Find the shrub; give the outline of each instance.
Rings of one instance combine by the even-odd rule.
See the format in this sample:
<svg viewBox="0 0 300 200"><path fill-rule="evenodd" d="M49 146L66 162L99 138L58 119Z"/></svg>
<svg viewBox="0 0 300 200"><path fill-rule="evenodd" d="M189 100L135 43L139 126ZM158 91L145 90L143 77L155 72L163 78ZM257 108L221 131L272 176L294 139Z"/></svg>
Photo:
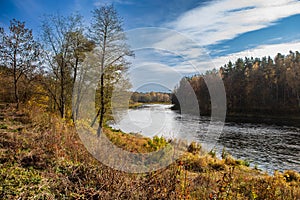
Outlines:
<svg viewBox="0 0 300 200"><path fill-rule="evenodd" d="M149 140L148 143L148 144L152 150L153 149L155 151L156 151L166 146L167 144L167 143L166 139L162 137L154 136L153 139Z"/></svg>
<svg viewBox="0 0 300 200"><path fill-rule="evenodd" d="M197 172L203 172L207 170L208 162L209 162L206 156L200 157L192 155L190 156L187 155L184 160L184 165L185 169L190 171Z"/></svg>
<svg viewBox="0 0 300 200"><path fill-rule="evenodd" d="M230 165L236 165L236 160L231 156L227 156L225 160L225 164Z"/></svg>
<svg viewBox="0 0 300 200"><path fill-rule="evenodd" d="M226 151L225 146L222 150L221 158L224 159L228 158L226 157L229 156L229 153Z"/></svg>
<svg viewBox="0 0 300 200"><path fill-rule="evenodd" d="M212 158L216 158L216 151L217 150L213 149L211 151L210 150L208 154L211 155Z"/></svg>
<svg viewBox="0 0 300 200"><path fill-rule="evenodd" d="M227 157L226 155L225 164L230 165L241 165L249 167L250 166L250 162L247 160L240 160L242 159L235 160L232 156L228 155Z"/></svg>
<svg viewBox="0 0 300 200"><path fill-rule="evenodd" d="M213 170L220 171L225 170L225 164L220 162L212 162L214 163L209 163L209 165Z"/></svg>
<svg viewBox="0 0 300 200"><path fill-rule="evenodd" d="M284 172L284 176L287 182L298 181L300 182L300 174L295 171L291 170L287 170Z"/></svg>
<svg viewBox="0 0 300 200"><path fill-rule="evenodd" d="M188 150L187 148L188 152L189 152L195 155L200 153L201 147L201 145L195 142L193 142L188 146Z"/></svg>
<svg viewBox="0 0 300 200"><path fill-rule="evenodd" d="M241 159L235 161L237 165L243 165L249 167L250 166L250 162L247 160L239 160Z"/></svg>

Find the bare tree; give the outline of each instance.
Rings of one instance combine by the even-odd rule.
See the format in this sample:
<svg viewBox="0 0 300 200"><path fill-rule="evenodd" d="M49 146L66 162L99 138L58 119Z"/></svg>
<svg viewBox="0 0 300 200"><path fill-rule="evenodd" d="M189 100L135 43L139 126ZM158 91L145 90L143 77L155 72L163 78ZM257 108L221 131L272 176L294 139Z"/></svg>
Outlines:
<svg viewBox="0 0 300 200"><path fill-rule="evenodd" d="M85 57L85 52L90 51L94 48L93 43L89 41L84 37L83 32L84 31L81 16L77 14L66 17L59 15L54 15L46 16L43 22L42 27L43 32L42 37L46 51L45 56L51 77L49 78L55 83L51 85L47 84L47 89L54 101L56 107L58 107L61 117L65 117L66 113L66 107L71 105L73 87L76 79L79 68Z"/></svg>
<svg viewBox="0 0 300 200"><path fill-rule="evenodd" d="M126 72L128 64L126 61L125 57L133 55L126 43L126 38L122 26L122 20L118 15L113 5L108 5L93 10L93 19L90 30L90 35L91 39L95 42L97 51L100 61L100 69L101 73L99 82L98 87L98 93L99 101L97 114L91 125L92 127L99 116L99 124L97 134L100 135L102 128L104 120L104 116L107 112L107 106L110 101L110 95L107 94L112 90L111 86L115 84L118 76L116 72Z"/></svg>
<svg viewBox="0 0 300 200"><path fill-rule="evenodd" d="M12 77L13 75L14 94L15 100L17 104L17 109L19 108L20 100L19 92L19 88L18 84L21 77L24 76L27 78L29 78L36 68L40 53L40 46L34 39L32 34L32 30L25 28L25 22L21 22L15 19L10 22L9 33L5 33L4 28L0 28L0 60L1 64L11 69Z"/></svg>
<svg viewBox="0 0 300 200"><path fill-rule="evenodd" d="M89 40L83 35L82 31L78 31L74 32L71 32L67 33L67 40L70 41L69 50L69 59L68 59L72 72L72 78L71 82L73 90L73 94L72 95L73 99L72 110L72 118L74 121L77 117L77 114L75 113L76 109L78 114L78 108L81 100L80 99L81 94L80 96L81 90L77 87L76 89L75 87L75 83L78 78L78 74L78 73L82 73L87 69L83 67L83 63L86 59L87 53L93 50L95 46L93 42ZM76 91L78 95L73 95Z"/></svg>

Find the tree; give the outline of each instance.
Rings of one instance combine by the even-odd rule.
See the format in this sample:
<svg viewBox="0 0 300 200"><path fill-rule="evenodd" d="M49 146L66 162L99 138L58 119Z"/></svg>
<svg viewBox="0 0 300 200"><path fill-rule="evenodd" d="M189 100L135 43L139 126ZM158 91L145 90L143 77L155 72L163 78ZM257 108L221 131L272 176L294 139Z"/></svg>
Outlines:
<svg viewBox="0 0 300 200"><path fill-rule="evenodd" d="M46 51L45 58L47 60L48 72L48 81L44 84L53 100L54 104L53 107L58 109L62 118L66 116L66 111L71 105L72 94L75 81L81 64L85 58L85 53L92 50L94 46L93 42L89 41L83 34L82 16L75 14L66 17L59 15L52 15L46 16L42 24L42 37ZM73 109L71 114L73 117Z"/></svg>
<svg viewBox="0 0 300 200"><path fill-rule="evenodd" d="M297 104L299 109L300 107L300 54L297 50L296 53L290 52L290 53L289 57L288 55L285 62L286 64L287 69L286 70L287 81L288 85L292 88L293 92L296 94Z"/></svg>
<svg viewBox="0 0 300 200"><path fill-rule="evenodd" d="M95 47L94 42L93 42L89 40L83 35L82 30L78 31L78 30L75 32L71 32L67 33L67 40L70 41L69 52L69 59L68 59L72 72L72 77L71 84L73 89L73 93L72 95L73 99L72 112L72 119L76 120L78 112L80 101L81 103L82 93L81 95L82 90L81 85L77 84L75 88L75 83L78 77L78 73L84 73L84 71L88 69L84 68L83 63L85 60L87 56L87 52L91 52L94 48ZM83 78L82 76L78 78ZM76 95L73 94L76 93Z"/></svg>
<svg viewBox="0 0 300 200"><path fill-rule="evenodd" d="M96 50L99 58L100 72L101 72L97 91L96 100L98 101L97 108L97 113L91 125L92 127L99 116L99 124L97 133L99 137L100 135L104 120L104 116L108 110L107 105L109 104L111 96L108 94L116 83L120 77L120 72L125 72L128 68L128 64L126 61L125 57L133 55L126 43L126 39L125 34L122 27L122 21L118 15L113 5L108 5L93 10L93 19L90 30L90 38L95 42L96 46Z"/></svg>
<svg viewBox="0 0 300 200"><path fill-rule="evenodd" d="M9 33L7 34L5 33L4 28L0 28L0 35L1 39L0 44L0 60L1 64L11 69L11 73L13 77L14 94L15 100L17 104L17 109L19 108L20 100L19 92L19 88L18 84L21 77L23 76L29 78L35 70L37 66L37 63L39 59L40 51L40 46L34 39L32 34L32 30L25 28L25 22L21 22L15 19L10 22Z"/></svg>

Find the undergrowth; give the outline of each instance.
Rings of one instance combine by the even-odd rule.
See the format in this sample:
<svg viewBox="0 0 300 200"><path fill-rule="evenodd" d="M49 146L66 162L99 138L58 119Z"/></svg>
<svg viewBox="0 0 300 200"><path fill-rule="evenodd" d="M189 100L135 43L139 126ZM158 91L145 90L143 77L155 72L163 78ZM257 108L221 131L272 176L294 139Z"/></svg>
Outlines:
<svg viewBox="0 0 300 200"><path fill-rule="evenodd" d="M68 120L61 120L57 116L34 107L31 107L18 112L10 108L1 111L4 117L0 122L0 199L247 199L295 199L300 199L300 177L299 173L289 170L283 173L276 172L271 176L258 170L247 167L247 162L236 160L227 154L221 159L217 159L213 151L209 154L202 152L201 145L194 143L187 147L186 151L182 157L166 168L149 173L137 174L130 174L112 169L100 163L90 155L83 145L76 133L73 123ZM151 139L137 135L127 134L107 128L105 132L112 142L128 151L137 152L147 152L156 151L168 145L169 141L159 137Z"/></svg>

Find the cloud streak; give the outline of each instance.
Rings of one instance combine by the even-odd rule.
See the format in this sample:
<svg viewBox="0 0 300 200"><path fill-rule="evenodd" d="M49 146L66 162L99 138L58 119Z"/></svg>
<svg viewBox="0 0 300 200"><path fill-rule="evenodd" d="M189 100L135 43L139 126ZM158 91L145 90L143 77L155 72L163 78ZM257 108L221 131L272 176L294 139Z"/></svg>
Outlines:
<svg viewBox="0 0 300 200"><path fill-rule="evenodd" d="M179 62L177 67L186 73L194 71L188 66L194 65L202 71L222 65L234 57L244 57L246 51L228 55L213 60L214 65L210 64L212 59L208 57L210 50L205 47L222 41L232 39L241 34L267 27L276 23L279 19L300 13L300 2L295 0L280 0L276 1L270 0L226 0L224 1L214 1L205 5L193 9L180 16L174 21L167 24L173 31L158 31L154 29L152 34L156 42L151 47L161 49L163 48L183 57L187 62L183 65ZM282 50L279 46L282 47L294 49L295 45L291 43L285 44L278 44L274 50L270 51L271 46L260 46L250 51L261 57L267 55L273 56L274 55ZM280 43L279 39L276 43Z"/></svg>
<svg viewBox="0 0 300 200"><path fill-rule="evenodd" d="M272 59L278 52L284 54L288 54L290 50L295 51L300 50L300 41L296 41L292 42L279 44L261 45L252 49L239 52L220 57L214 58L207 57L204 59L195 61L193 62L197 62L197 66L192 65L194 63L187 60L183 60L182 62L177 62L177 64L172 66L166 64L162 64L159 60L153 62L149 62L150 58L148 60L139 60L134 63L136 67L132 68L130 72L130 78L134 86L134 89L136 89L142 85L148 83L157 83L163 85L171 90L178 84L181 78L187 75L197 74L204 73L208 70L215 68L217 69L230 61L235 62L239 58L249 57L260 58L270 55Z"/></svg>
<svg viewBox="0 0 300 200"><path fill-rule="evenodd" d="M300 49L300 41L296 41L283 43L284 38L275 38L272 42L277 44L266 45L262 44L251 49L214 58L209 57L210 50L209 46L218 44L224 41L233 39L242 34L268 27L276 24L279 20L293 15L300 14L300 2L296 0L279 0L275 1L271 0L226 0L222 1L213 1L188 11L175 20L164 25L171 29L164 29L156 28L141 30L134 32L132 39L134 46L142 46L166 51L182 58L180 62L174 60L174 56L168 56L168 53L160 52L160 59L157 55L153 60L149 54L145 59L141 59L136 63L140 66L156 66L151 69L144 68L147 73L143 76L142 73L138 73L137 79L145 76L158 77L167 81L169 89L174 82L168 80L173 78L166 69L173 70L177 72L183 76L198 73L205 73L208 69L218 68L229 62L229 60L234 61L238 58L251 57L275 56L278 52L286 54L291 50L295 51ZM165 68L157 67L164 63ZM150 60L156 61L148 65ZM213 51L223 51L218 48Z"/></svg>
<svg viewBox="0 0 300 200"><path fill-rule="evenodd" d="M294 41L292 42L275 44L265 45L261 45L253 49L251 49L231 54L213 59L212 61L214 65L220 67L230 61L235 61L239 58L249 57L260 58L264 57L265 56L271 56L271 58L275 56L278 52L279 53L286 55L291 51L299 51L300 49L300 41Z"/></svg>
<svg viewBox="0 0 300 200"><path fill-rule="evenodd" d="M199 45L204 46L218 43L220 41L232 39L243 33L261 29L269 26L273 24L278 20L296 14L300 14L300 2L296 0L279 0L275 1L271 0L226 0L224 1L214 1L204 6L198 7L187 12L174 21L167 24L170 27L189 36L199 43Z"/></svg>

